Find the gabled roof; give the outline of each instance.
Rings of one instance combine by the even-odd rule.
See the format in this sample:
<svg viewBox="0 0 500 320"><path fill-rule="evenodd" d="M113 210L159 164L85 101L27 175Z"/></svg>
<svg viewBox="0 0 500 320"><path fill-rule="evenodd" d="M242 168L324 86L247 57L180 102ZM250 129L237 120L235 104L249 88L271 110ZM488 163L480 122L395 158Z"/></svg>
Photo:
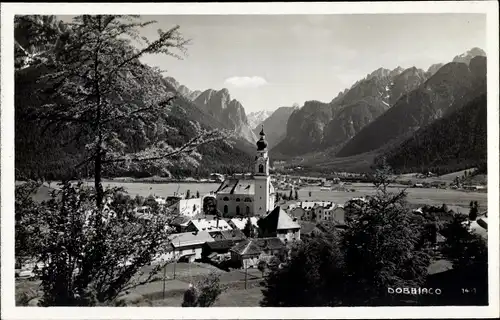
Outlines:
<svg viewBox="0 0 500 320"><path fill-rule="evenodd" d="M168 237L171 242L172 246L177 247L181 247L185 246L203 244L207 242L213 242L214 240L208 232L187 232L183 233L173 234Z"/></svg>
<svg viewBox="0 0 500 320"><path fill-rule="evenodd" d="M254 239L247 239L241 242L234 246L231 250L232 251L242 256L249 255L257 255L261 253L265 250L280 250L285 248L285 246L280 239L276 238L258 238Z"/></svg>
<svg viewBox="0 0 500 320"><path fill-rule="evenodd" d="M240 230L243 230L248 220L248 218L233 218L229 220L234 226ZM256 227L258 227L257 222L257 217L250 217L250 220L252 224Z"/></svg>
<svg viewBox="0 0 500 320"><path fill-rule="evenodd" d="M230 250L242 256L249 255L257 255L261 253L262 252L262 248L255 243L254 241L250 240L246 239L248 240L243 241L236 245L232 248Z"/></svg>
<svg viewBox="0 0 500 320"><path fill-rule="evenodd" d="M240 241L246 239L246 237L242 231L238 229L231 229L233 230L229 230L221 231L211 232L211 236L217 241L224 240L231 240Z"/></svg>
<svg viewBox="0 0 500 320"><path fill-rule="evenodd" d="M268 215L264 217L259 220L259 226L266 230L270 230L275 231L273 230L294 229L300 229L300 225L289 216L280 206L276 206Z"/></svg>
<svg viewBox="0 0 500 320"><path fill-rule="evenodd" d="M205 245L212 250L228 250L230 249L237 244L237 241L235 240L217 240L219 241L207 242L206 241Z"/></svg>
<svg viewBox="0 0 500 320"><path fill-rule="evenodd" d="M217 221L216 219L212 220L203 219L199 218L201 219L193 219L190 221L195 227L199 232L204 231L211 232L228 230L232 230L231 226L224 220L221 219Z"/></svg>
<svg viewBox="0 0 500 320"><path fill-rule="evenodd" d="M178 216L174 218L173 218L170 224L175 226L176 225L184 225L184 226L188 224L191 219L192 218L190 218L186 216Z"/></svg>

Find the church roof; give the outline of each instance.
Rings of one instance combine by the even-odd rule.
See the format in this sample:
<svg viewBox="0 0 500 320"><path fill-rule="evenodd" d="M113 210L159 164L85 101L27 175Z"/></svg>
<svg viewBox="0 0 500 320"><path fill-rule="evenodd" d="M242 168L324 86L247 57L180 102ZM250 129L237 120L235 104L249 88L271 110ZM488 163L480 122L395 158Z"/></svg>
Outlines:
<svg viewBox="0 0 500 320"><path fill-rule="evenodd" d="M221 183L215 194L220 194L249 195L255 195L255 181L252 179L228 179ZM270 193L274 195L274 187L271 183L270 189Z"/></svg>
<svg viewBox="0 0 500 320"><path fill-rule="evenodd" d="M265 229L270 230L297 229L301 229L300 225L285 212L280 206L276 206L268 215L259 220L259 225L263 226Z"/></svg>

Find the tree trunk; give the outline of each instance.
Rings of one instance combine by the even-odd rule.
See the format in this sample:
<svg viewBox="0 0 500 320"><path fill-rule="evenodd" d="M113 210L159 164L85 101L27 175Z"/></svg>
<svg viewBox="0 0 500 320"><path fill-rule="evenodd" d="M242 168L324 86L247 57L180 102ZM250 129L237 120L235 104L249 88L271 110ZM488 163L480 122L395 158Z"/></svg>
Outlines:
<svg viewBox="0 0 500 320"><path fill-rule="evenodd" d="M101 174L102 168L102 160L100 154L100 148L98 148L99 152L96 156L95 161L95 167L94 178L95 182L96 198L96 203L98 208L101 209L103 205L103 193L104 193L101 180L102 180Z"/></svg>

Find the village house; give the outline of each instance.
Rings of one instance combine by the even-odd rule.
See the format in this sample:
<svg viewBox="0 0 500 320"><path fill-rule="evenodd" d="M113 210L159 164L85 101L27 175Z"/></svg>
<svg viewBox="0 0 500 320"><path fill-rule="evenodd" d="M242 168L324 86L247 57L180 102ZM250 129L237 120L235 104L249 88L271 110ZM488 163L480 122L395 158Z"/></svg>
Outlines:
<svg viewBox="0 0 500 320"><path fill-rule="evenodd" d="M208 260L214 262L220 262L224 260L230 260L231 258L230 249L242 241L228 240L217 240L212 242L207 242L203 245L202 252L202 260Z"/></svg>
<svg viewBox="0 0 500 320"><path fill-rule="evenodd" d="M205 231L211 233L228 230L232 230L232 229L225 220L218 219L210 220L200 218L196 219L192 219L188 224L185 231L191 232L196 231L200 232Z"/></svg>
<svg viewBox="0 0 500 320"><path fill-rule="evenodd" d="M300 240L300 226L297 222L297 218L291 218L279 205L274 209L269 214L262 218L258 220L259 232L259 236L266 237L276 237L285 243Z"/></svg>
<svg viewBox="0 0 500 320"><path fill-rule="evenodd" d="M184 216L180 215L182 216L178 216L172 219L173 220L169 223L171 227L173 227L176 233L179 233L186 232L187 227L189 223L191 220L191 218Z"/></svg>
<svg viewBox="0 0 500 320"><path fill-rule="evenodd" d="M313 210L316 216L315 222L326 221L335 222L336 224L343 225L345 224L345 213L344 209L342 205L334 205L332 204L326 207L320 206L315 207Z"/></svg>
<svg viewBox="0 0 500 320"><path fill-rule="evenodd" d="M229 251L233 246L247 239L241 230L237 229L232 229L234 230L229 230L211 233L212 238L216 241L212 242L207 242L204 246L202 252L202 256L206 259L210 260L213 262L220 262L224 260L230 260L230 255Z"/></svg>
<svg viewBox="0 0 500 320"><path fill-rule="evenodd" d="M185 232L183 233L173 234L169 236L170 243L170 247L167 253L161 256L158 260L168 261L181 260L185 260L189 262L193 262L202 258L202 248L205 243L215 241L208 232Z"/></svg>
<svg viewBox="0 0 500 320"><path fill-rule="evenodd" d="M221 240L229 240L240 241L246 239L245 235L241 230L237 229L230 229L232 230L228 230L212 232L210 234L214 240L218 241Z"/></svg>
<svg viewBox="0 0 500 320"><path fill-rule="evenodd" d="M190 199L180 199L173 204L169 206L172 214L177 215L182 215L190 217L196 216L202 213L203 208L202 203L202 198L192 198Z"/></svg>
<svg viewBox="0 0 500 320"><path fill-rule="evenodd" d="M254 233L257 237L258 231L258 227L259 229L257 222L258 221L257 217L241 218L233 218L229 220L228 219L228 223L233 229L244 230L249 218L254 230Z"/></svg>
<svg viewBox="0 0 500 320"><path fill-rule="evenodd" d="M267 261L274 256L282 257L286 252L286 248L282 241L275 237L270 237L268 238L263 238L247 239L239 243L230 249L231 258L231 262L236 265L246 268L257 268L259 260L265 260Z"/></svg>
<svg viewBox="0 0 500 320"><path fill-rule="evenodd" d="M296 218L301 220L312 221L316 221L316 217L314 213L314 208L321 207L326 208L333 205L333 202L325 201L302 201L297 203L292 207L290 207L289 211L290 215Z"/></svg>

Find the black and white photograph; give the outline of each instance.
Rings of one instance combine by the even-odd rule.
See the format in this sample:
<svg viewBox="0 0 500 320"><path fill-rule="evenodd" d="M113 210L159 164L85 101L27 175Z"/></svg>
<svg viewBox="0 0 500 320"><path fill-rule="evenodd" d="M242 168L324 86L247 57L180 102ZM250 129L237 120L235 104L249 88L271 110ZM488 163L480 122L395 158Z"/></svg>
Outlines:
<svg viewBox="0 0 500 320"><path fill-rule="evenodd" d="M498 92L498 2L459 2L397 3L317 4L293 3L254 4L220 3L191 4L2 4L2 150L1 184L2 220L2 318L49 317L53 310L55 318L176 318L188 314L195 318L298 318L321 306L320 318L344 317L364 307L379 307L361 317L406 317L426 309L425 317L494 317L499 311L498 281L499 127ZM163 314L160 307L175 307L175 315ZM107 313L79 311L90 306ZM465 311L446 311L458 306ZM398 312L381 311L396 307Z"/></svg>

